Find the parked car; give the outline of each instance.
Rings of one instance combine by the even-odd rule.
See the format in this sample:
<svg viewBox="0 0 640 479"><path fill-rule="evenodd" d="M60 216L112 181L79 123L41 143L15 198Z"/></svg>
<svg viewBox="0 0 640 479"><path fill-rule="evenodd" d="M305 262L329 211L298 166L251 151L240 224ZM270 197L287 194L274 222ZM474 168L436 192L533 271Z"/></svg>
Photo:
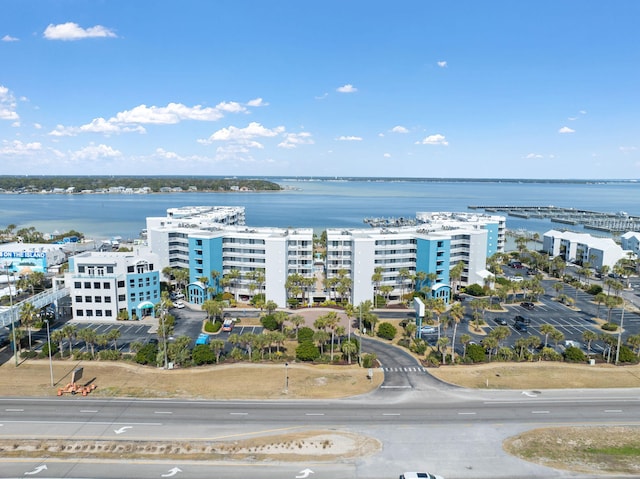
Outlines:
<svg viewBox="0 0 640 479"><path fill-rule="evenodd" d="M174 303L174 307L180 309L181 309L185 307L185 304L181 301L177 301Z"/></svg>
<svg viewBox="0 0 640 479"><path fill-rule="evenodd" d="M508 324L506 320L503 318L496 318L495 317L494 322L499 325L506 326Z"/></svg>
<svg viewBox="0 0 640 479"><path fill-rule="evenodd" d="M520 305L525 308L529 310L533 310L535 307L534 303L530 302L521 302Z"/></svg>
<svg viewBox="0 0 640 479"><path fill-rule="evenodd" d="M209 344L210 339L209 335L205 333L201 333L198 337L195 342L195 345L204 345Z"/></svg>
<svg viewBox="0 0 640 479"><path fill-rule="evenodd" d="M225 319L222 326L221 330L225 332L229 332L233 330L234 324L234 323L233 319Z"/></svg>
<svg viewBox="0 0 640 479"><path fill-rule="evenodd" d="M531 322L532 321L528 318L518 315L514 317L514 323L521 323L527 325L529 325Z"/></svg>
<svg viewBox="0 0 640 479"><path fill-rule="evenodd" d="M520 332L524 333L528 332L528 328L526 324L521 322L516 322L514 326L515 329Z"/></svg>
<svg viewBox="0 0 640 479"><path fill-rule="evenodd" d="M437 331L435 327L429 326L422 326L420 329L420 333L423 334L433 334Z"/></svg>
<svg viewBox="0 0 640 479"><path fill-rule="evenodd" d="M441 476L425 472L405 472L402 474L400 474L399 479L445 479Z"/></svg>

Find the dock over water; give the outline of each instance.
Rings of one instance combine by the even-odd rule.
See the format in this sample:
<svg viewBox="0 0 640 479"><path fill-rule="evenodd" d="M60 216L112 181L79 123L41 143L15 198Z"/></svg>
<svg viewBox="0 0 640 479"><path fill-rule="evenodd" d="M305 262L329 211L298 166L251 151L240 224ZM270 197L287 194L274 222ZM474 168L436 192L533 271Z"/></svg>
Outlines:
<svg viewBox="0 0 640 479"><path fill-rule="evenodd" d="M514 217L526 219L548 219L552 222L569 225L579 225L586 229L616 234L632 231L640 231L640 216L631 216L624 212L612 213L607 213L569 208L550 206L512 206L504 205L500 206L478 205L472 205L467 208L474 210L483 210L489 213L502 213Z"/></svg>

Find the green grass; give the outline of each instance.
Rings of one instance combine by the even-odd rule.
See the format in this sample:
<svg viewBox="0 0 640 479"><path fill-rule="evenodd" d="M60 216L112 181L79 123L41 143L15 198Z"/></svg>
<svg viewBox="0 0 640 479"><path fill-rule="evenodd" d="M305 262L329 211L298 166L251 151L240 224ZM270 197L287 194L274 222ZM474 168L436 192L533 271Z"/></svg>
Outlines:
<svg viewBox="0 0 640 479"><path fill-rule="evenodd" d="M640 457L640 447L630 445L628 446L615 447L597 448L587 448L585 452L592 454L602 454L614 456L635 456Z"/></svg>

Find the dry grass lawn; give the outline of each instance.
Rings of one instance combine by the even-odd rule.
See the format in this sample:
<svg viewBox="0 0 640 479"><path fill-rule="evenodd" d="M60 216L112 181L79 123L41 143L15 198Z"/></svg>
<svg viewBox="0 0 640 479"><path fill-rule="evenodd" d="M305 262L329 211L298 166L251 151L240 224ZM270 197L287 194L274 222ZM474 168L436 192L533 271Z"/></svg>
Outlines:
<svg viewBox="0 0 640 479"><path fill-rule="evenodd" d="M166 370L122 362L76 361L53 361L55 387L51 387L49 362L45 360L26 360L17 367L10 361L0 366L0 391L3 396L56 396L58 388L70 383L72 370L83 367L83 376L78 384L85 384L91 381L98 386L90 395L101 397L129 397L211 399L280 399L339 398L362 394L371 391L380 385L383 378L381 373L375 374L373 380L367 379L367 370L354 365L348 366L310 365L290 362L286 372L284 364L259 364L245 363L184 369ZM288 372L288 391L285 393L285 376Z"/></svg>
<svg viewBox="0 0 640 479"><path fill-rule="evenodd" d="M530 363L496 363L462 366L443 367L430 369L432 375L446 382L469 388L510 389L553 389L606 388L629 388L640 387L640 365L626 366L573 364L549 362L532 362Z"/></svg>
<svg viewBox="0 0 640 479"><path fill-rule="evenodd" d="M503 444L505 450L515 456L550 467L588 474L628 474L632 477L640 477L640 428L627 426L606 427L579 427L545 428L532 430L506 440Z"/></svg>

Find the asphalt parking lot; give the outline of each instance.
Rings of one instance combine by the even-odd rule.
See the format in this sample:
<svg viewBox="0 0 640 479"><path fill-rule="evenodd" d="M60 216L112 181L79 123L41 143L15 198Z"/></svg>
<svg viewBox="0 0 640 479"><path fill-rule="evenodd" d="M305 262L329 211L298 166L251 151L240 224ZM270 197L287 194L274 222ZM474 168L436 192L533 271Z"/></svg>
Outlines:
<svg viewBox="0 0 640 479"><path fill-rule="evenodd" d="M489 330L501 326L495 321L496 317L505 319L510 330L511 334L502 344L506 346L513 346L518 338L536 334L544 341L544 335L539 328L544 324L549 324L553 326L564 334L564 339L560 344L567 340L576 341L582 345L586 352L582 335L585 330L591 330L599 334L602 333L593 317L597 316L606 319L609 311L602 304L598 314L598 306L591 301L594 297L581 290L577 290L566 284L563 293L576 300L574 310L554 300L557 293L552 288L554 280L543 280L545 294L540 296L532 310L520 306L520 300L512 304L504 305L506 312L486 312L485 317ZM624 314L624 329L623 338L629 335L640 333L640 314L626 310ZM526 332L521 332L516 329L514 319L518 315L531 319ZM622 308L614 308L611 312L610 322L620 325L622 316ZM592 342L591 348L592 352L601 353L605 348L604 343L599 340ZM480 342L484 336L472 334L474 341ZM554 347L554 343L550 338L547 345ZM467 316L471 317L470 309Z"/></svg>

